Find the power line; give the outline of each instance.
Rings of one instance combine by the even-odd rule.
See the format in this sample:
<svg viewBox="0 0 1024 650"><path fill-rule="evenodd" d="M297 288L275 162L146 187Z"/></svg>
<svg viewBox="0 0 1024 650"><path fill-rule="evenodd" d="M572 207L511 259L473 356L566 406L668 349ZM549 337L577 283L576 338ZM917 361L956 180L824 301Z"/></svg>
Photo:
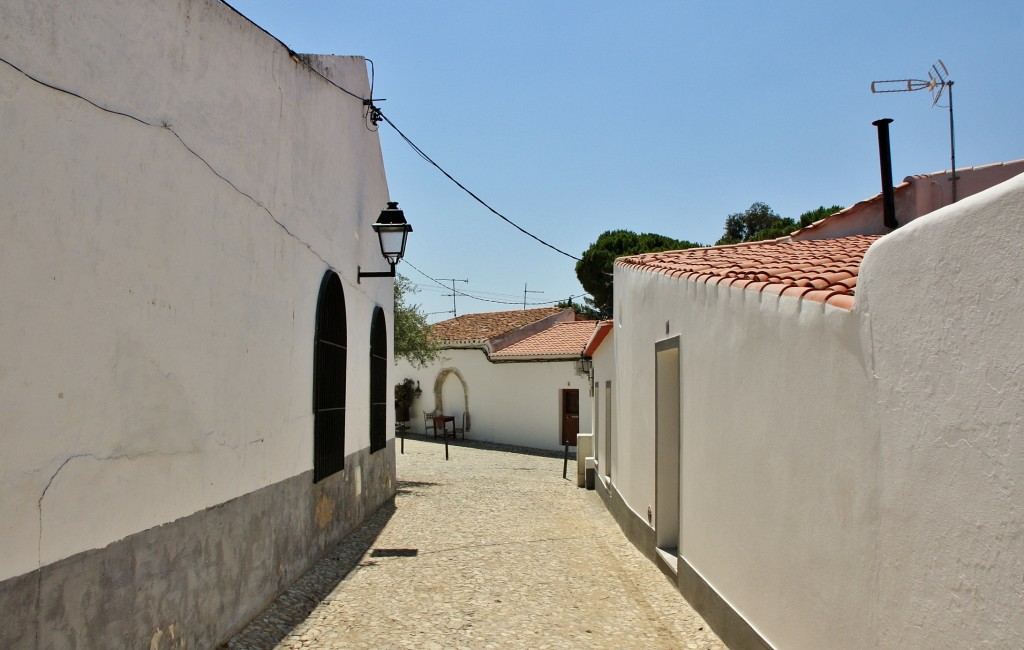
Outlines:
<svg viewBox="0 0 1024 650"><path fill-rule="evenodd" d="M434 167L457 186L495 215L524 234L541 244L565 256L580 262L580 258L556 247L528 231L506 217L457 180L430 157L396 126L373 102L385 100L372 98L372 81L371 85L371 98L365 98L341 86L314 68L309 62L305 62L309 69L331 85L348 95L360 101L366 108L363 119L367 119L375 128L366 127L371 130L376 130L377 123L384 121L424 160ZM297 61L303 61L300 56L288 48L289 54ZM370 61L372 71L374 64Z"/></svg>
<svg viewBox="0 0 1024 650"><path fill-rule="evenodd" d="M468 283L468 279L442 278L437 280L446 282L450 281L452 284L451 289L452 293L450 294L453 301L453 305L452 314L456 317L458 316L457 311L456 299L457 295L455 287L455 283L458 282Z"/></svg>
<svg viewBox="0 0 1024 650"><path fill-rule="evenodd" d="M524 303L520 300L508 301L485 298L479 296L456 290L455 292L460 296L483 302L506 305L521 305ZM418 273L447 291L452 291L452 287L447 286L443 284L437 279L430 276L409 262L408 259L403 258L400 262L409 266ZM539 306L554 305L564 301L560 300L526 303L531 306ZM569 301L590 295L586 293L569 296Z"/></svg>
<svg viewBox="0 0 1024 650"><path fill-rule="evenodd" d="M528 283L524 283L523 304L523 309L525 310L527 306L527 293L545 293L541 290L528 290Z"/></svg>
<svg viewBox="0 0 1024 650"><path fill-rule="evenodd" d="M395 124L376 107L370 108L381 119L394 129L403 140L423 159L439 171L461 189L495 215L519 231L543 245L573 260L580 261L580 258L565 251L551 244L528 231L509 219L486 202L456 179L431 158L400 130Z"/></svg>

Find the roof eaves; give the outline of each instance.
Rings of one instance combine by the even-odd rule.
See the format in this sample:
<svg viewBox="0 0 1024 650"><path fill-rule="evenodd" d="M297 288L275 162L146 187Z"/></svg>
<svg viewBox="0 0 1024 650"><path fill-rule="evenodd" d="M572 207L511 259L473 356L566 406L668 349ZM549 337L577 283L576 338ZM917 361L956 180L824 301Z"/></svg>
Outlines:
<svg viewBox="0 0 1024 650"><path fill-rule="evenodd" d="M881 235L852 235L833 239L793 241L787 238L673 252L669 254L652 253L620 258L615 264L645 272L656 273L679 279L712 285L722 285L769 295L783 296L834 306L848 311L852 309L859 266L868 249ZM756 247L788 247L766 251L764 256L749 257L742 255L708 255L708 251L725 251Z"/></svg>
<svg viewBox="0 0 1024 650"><path fill-rule="evenodd" d="M598 322L592 335L583 350L583 356L587 357L591 357L596 351L610 332L614 321L608 320Z"/></svg>
<svg viewBox="0 0 1024 650"><path fill-rule="evenodd" d="M522 353L524 354L508 354L499 352L491 355L491 359L496 362L509 361L572 361L578 358L579 354L569 353L545 354Z"/></svg>

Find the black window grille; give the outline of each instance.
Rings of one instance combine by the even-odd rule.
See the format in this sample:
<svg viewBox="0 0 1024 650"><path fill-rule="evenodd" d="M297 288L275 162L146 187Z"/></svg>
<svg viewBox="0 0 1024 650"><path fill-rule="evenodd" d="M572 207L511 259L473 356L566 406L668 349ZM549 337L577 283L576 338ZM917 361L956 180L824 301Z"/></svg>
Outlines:
<svg viewBox="0 0 1024 650"><path fill-rule="evenodd" d="M387 382L387 363L388 345L384 310L378 307L374 311L371 329L370 342L370 452L373 453L386 447Z"/></svg>
<svg viewBox="0 0 1024 650"><path fill-rule="evenodd" d="M346 416L345 415L347 352L347 324L344 295L339 276L334 271L328 271L322 281L317 306L314 354L313 401L314 423L314 483L344 469Z"/></svg>

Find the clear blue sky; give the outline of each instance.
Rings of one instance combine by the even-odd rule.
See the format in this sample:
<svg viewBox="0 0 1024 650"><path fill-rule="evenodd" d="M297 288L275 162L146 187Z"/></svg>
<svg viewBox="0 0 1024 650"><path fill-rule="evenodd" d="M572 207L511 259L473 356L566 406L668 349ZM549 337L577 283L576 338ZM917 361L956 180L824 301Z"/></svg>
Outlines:
<svg viewBox="0 0 1024 650"><path fill-rule="evenodd" d="M943 58L954 82L957 167L1024 158L1024 4L1018 0L903 2L653 2L528 0L519 2L441 1L231 0L230 4L297 52L364 56L376 62L376 92L386 115L442 167L506 216L550 243L577 256L605 230L623 228L712 244L721 234L725 217L761 200L789 218L823 204L849 205L880 191L875 119L890 116L894 179L949 168L948 111L932 105L927 92L872 96L870 81L925 76L930 64ZM384 124L380 134L390 191L414 226L406 259L432 277L469 279L457 289L476 295L522 303L524 285L543 294L529 294L528 302L553 301L581 293L572 260L539 245L496 218L423 161ZM403 263L399 270L422 288L412 299L428 313L452 309L444 291ZM516 308L459 297L459 314Z"/></svg>

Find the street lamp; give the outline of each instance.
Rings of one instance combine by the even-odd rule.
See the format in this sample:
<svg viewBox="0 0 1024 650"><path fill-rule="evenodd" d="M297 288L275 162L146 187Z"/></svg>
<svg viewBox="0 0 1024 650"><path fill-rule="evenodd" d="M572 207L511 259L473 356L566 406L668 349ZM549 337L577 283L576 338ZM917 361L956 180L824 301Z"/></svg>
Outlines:
<svg viewBox="0 0 1024 650"><path fill-rule="evenodd" d="M593 371L593 361L591 357L588 357L581 354L581 356L575 360L575 368L577 375L586 376L590 384L591 391L591 395L593 395L593 380L594 376Z"/></svg>
<svg viewBox="0 0 1024 650"><path fill-rule="evenodd" d="M390 272L362 272L361 267L357 267L357 281L360 282L363 277L396 277L396 264L404 257L408 234L413 231L412 226L406 222L403 210L399 209L397 202L387 202L387 208L382 210L378 219L372 226L378 236L382 255L390 265Z"/></svg>

